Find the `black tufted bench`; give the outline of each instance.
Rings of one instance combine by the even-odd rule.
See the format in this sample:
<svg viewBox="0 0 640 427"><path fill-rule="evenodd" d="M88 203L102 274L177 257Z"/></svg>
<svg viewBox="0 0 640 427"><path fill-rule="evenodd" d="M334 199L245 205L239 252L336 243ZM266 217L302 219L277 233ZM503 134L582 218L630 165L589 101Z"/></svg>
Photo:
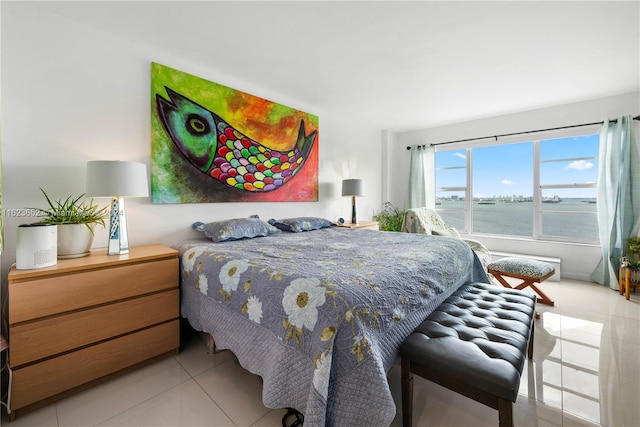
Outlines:
<svg viewBox="0 0 640 427"><path fill-rule="evenodd" d="M513 426L513 406L515 402L526 357L532 358L535 296L521 291L482 283L473 283L462 286L436 309L407 339L400 348L401 353L403 426L408 427L412 425L413 386L412 373L416 374L495 409L499 411L499 426Z"/></svg>

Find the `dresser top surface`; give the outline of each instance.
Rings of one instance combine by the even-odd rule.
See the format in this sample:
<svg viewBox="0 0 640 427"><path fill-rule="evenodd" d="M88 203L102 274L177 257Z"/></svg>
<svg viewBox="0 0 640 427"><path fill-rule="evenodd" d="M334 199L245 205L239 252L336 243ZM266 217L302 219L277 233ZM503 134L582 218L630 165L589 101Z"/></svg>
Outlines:
<svg viewBox="0 0 640 427"><path fill-rule="evenodd" d="M92 250L88 256L71 259L58 260L57 264L49 267L36 269L20 270L16 269L15 264L11 267L8 275L9 283L26 280L40 277L49 276L99 268L104 268L157 260L176 258L178 257L178 251L169 247L164 245L157 244L143 246L131 247L128 254L120 255L108 255L106 249Z"/></svg>

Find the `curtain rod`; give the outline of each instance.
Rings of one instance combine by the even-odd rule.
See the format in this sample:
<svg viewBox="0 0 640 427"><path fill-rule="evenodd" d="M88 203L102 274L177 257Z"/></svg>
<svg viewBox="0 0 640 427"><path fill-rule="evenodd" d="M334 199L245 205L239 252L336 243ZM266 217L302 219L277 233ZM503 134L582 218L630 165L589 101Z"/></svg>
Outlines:
<svg viewBox="0 0 640 427"><path fill-rule="evenodd" d="M535 130L525 131L503 134L480 137L442 142L429 144L429 145L433 146L442 145L461 142L466 142L485 139L494 138L497 140L500 137L512 136L526 134L543 132L548 131L565 129L579 127L595 125L600 125L604 124L604 120L599 122L595 122L573 125L558 127ZM640 115L636 115L638 116L633 117L633 120L640 120ZM616 123L618 119L609 120L610 123ZM410 150L412 146L407 146L406 149ZM423 145L418 145L418 147L425 146Z"/></svg>

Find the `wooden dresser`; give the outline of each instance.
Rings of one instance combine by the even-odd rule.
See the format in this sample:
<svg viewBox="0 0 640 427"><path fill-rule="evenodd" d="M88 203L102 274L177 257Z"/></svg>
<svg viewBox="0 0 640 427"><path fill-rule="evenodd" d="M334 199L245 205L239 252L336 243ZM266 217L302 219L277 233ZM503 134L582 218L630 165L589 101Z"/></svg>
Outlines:
<svg viewBox="0 0 640 427"><path fill-rule="evenodd" d="M92 251L88 257L59 260L56 266L31 270L17 270L14 265L8 274L9 288L9 361L13 374L11 397L11 417L15 417L15 411L46 399L52 400L64 393L103 377L161 355L177 352L179 347L179 264L177 251L162 245L151 245L130 248L130 254L110 256L104 251Z"/></svg>

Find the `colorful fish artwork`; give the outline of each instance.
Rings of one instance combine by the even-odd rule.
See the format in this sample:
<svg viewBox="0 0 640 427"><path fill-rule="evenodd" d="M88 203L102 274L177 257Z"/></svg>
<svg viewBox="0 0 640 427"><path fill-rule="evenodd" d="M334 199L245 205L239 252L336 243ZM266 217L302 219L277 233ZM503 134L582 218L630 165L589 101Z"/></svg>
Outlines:
<svg viewBox="0 0 640 427"><path fill-rule="evenodd" d="M163 124L177 148L192 165L221 183L239 190L265 192L276 190L296 175L303 165L315 141L316 131L306 136L304 121L301 121L295 147L289 151L281 151L273 150L247 137L224 121L221 117L166 87L170 101L157 94L158 111Z"/></svg>
<svg viewBox="0 0 640 427"><path fill-rule="evenodd" d="M252 201L318 201L318 117L154 63L152 67L152 202L159 203L223 202Z"/></svg>

